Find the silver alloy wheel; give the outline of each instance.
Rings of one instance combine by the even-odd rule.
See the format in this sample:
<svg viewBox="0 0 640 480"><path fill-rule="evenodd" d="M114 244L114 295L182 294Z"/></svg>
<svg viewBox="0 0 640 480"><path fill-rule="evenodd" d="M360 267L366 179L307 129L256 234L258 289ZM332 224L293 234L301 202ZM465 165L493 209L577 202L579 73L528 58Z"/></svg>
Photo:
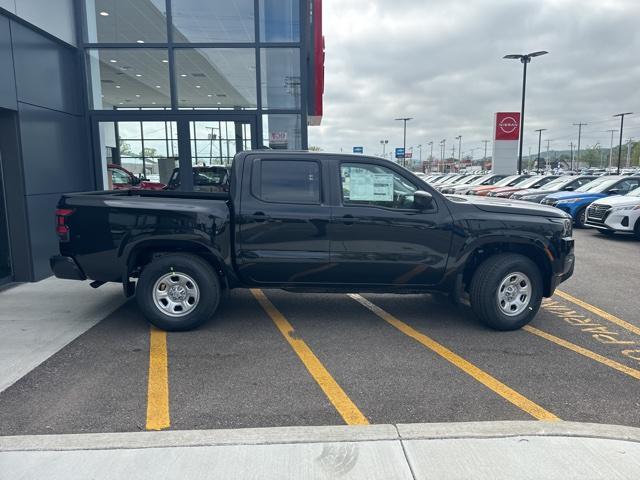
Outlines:
<svg viewBox="0 0 640 480"><path fill-rule="evenodd" d="M512 272L503 279L497 291L497 299L500 310L507 316L516 316L523 312L529 305L531 298L531 282L527 275L521 272Z"/></svg>
<svg viewBox="0 0 640 480"><path fill-rule="evenodd" d="M196 282L189 276L180 272L170 272L159 278L156 282L153 288L153 301L157 308L167 315L174 317L181 317L190 313L197 305L199 301L199 289Z"/></svg>

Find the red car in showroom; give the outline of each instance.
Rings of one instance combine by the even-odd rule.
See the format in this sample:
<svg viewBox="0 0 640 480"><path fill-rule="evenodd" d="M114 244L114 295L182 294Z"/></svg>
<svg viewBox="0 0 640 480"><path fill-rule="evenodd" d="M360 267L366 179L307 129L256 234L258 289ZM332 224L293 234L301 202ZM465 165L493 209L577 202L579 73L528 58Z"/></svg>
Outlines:
<svg viewBox="0 0 640 480"><path fill-rule="evenodd" d="M119 165L113 164L108 164L108 170L110 177L111 189L116 190L130 189L151 190L161 190L165 188L165 184L158 182L152 182L142 178L138 177L129 171Z"/></svg>

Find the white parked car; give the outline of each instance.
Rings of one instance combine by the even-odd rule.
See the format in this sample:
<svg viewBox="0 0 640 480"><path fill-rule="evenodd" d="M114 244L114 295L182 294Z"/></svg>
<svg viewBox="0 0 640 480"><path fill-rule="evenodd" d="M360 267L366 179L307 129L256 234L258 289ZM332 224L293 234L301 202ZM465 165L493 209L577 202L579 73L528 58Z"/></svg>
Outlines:
<svg viewBox="0 0 640 480"><path fill-rule="evenodd" d="M635 233L636 237L640 240L640 187L625 195L606 197L595 201L588 207L587 212L585 225L596 228L601 232L607 234L612 234L616 232L620 232Z"/></svg>

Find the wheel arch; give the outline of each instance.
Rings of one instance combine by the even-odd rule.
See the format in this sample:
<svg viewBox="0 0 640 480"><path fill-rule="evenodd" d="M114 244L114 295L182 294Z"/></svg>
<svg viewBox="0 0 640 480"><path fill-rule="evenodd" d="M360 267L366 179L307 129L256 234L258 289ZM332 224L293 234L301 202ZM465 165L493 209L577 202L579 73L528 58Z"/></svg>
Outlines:
<svg viewBox="0 0 640 480"><path fill-rule="evenodd" d="M536 243L529 243L506 241L491 241L474 247L468 252L462 273L462 280L466 290L468 290L473 276L478 267L487 259L495 255L506 253L520 254L528 258L536 264L540 270L543 281L543 296L550 296L552 288L551 282L552 272L552 260L550 257L551 253L543 246Z"/></svg>
<svg viewBox="0 0 640 480"><path fill-rule="evenodd" d="M128 250L126 254L126 260L124 264L123 278L124 282L128 282L130 277L136 276L142 268L156 258L163 255L175 253L181 253L197 255L211 265L221 281L223 288L228 288L229 284L228 277L229 273L224 261L219 252L197 242L189 240L148 240L137 244Z"/></svg>

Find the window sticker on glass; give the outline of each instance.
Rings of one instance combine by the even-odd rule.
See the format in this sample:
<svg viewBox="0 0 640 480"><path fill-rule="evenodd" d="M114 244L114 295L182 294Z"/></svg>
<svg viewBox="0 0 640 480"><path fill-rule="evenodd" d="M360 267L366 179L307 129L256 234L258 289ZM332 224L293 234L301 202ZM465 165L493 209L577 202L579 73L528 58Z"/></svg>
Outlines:
<svg viewBox="0 0 640 480"><path fill-rule="evenodd" d="M349 199L352 201L368 201L373 202L378 201L389 202L393 202L393 174L374 173L361 169L351 169L350 174L349 188L350 192Z"/></svg>

